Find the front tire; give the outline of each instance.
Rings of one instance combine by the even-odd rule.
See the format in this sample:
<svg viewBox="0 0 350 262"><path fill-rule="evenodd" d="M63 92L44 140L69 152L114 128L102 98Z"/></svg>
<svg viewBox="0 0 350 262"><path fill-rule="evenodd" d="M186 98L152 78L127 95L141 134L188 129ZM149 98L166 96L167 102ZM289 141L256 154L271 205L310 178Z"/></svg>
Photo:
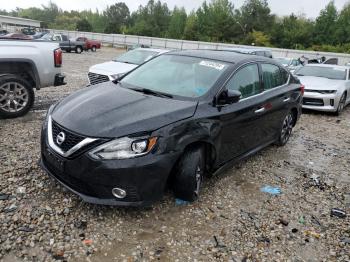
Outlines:
<svg viewBox="0 0 350 262"><path fill-rule="evenodd" d="M203 180L204 176L205 166L205 151L203 147L196 146L185 151L179 162L176 167L175 174L173 189L176 198L179 198L183 200L192 202L198 199L199 194Z"/></svg>
<svg viewBox="0 0 350 262"><path fill-rule="evenodd" d="M283 146L287 144L291 135L294 124L294 116L292 112L289 112L286 116L283 121L282 126L280 130L278 139L276 143L279 146Z"/></svg>
<svg viewBox="0 0 350 262"><path fill-rule="evenodd" d="M32 87L29 82L22 78L18 76L14 75L8 75L0 77L0 118L13 118L25 115L29 111L32 106L34 102L34 92Z"/></svg>
<svg viewBox="0 0 350 262"><path fill-rule="evenodd" d="M346 93L343 93L340 99L336 113L336 115L340 115L343 111L345 107L346 103L346 97L347 99Z"/></svg>
<svg viewBox="0 0 350 262"><path fill-rule="evenodd" d="M76 53L81 54L83 51L82 47L78 46L77 46L75 50Z"/></svg>
<svg viewBox="0 0 350 262"><path fill-rule="evenodd" d="M92 46L91 50L92 52L96 52L97 49L96 46Z"/></svg>

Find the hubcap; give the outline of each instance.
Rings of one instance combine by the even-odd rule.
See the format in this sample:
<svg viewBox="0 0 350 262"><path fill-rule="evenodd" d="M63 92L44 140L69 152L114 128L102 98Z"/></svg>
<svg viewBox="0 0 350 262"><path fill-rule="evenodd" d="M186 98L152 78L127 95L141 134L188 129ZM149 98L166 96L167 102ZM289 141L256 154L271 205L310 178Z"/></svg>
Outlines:
<svg viewBox="0 0 350 262"><path fill-rule="evenodd" d="M289 114L284 120L282 128L281 137L282 142L285 143L287 142L291 134L293 126L293 118L291 114Z"/></svg>
<svg viewBox="0 0 350 262"><path fill-rule="evenodd" d="M195 178L196 180L196 190L194 192L196 195L197 197L199 194L199 192L202 180L201 168L198 166L196 170Z"/></svg>
<svg viewBox="0 0 350 262"><path fill-rule="evenodd" d="M5 111L11 113L19 112L20 111L28 104L29 96L27 89L22 85L16 82L11 82L3 84L0 88L0 108Z"/></svg>

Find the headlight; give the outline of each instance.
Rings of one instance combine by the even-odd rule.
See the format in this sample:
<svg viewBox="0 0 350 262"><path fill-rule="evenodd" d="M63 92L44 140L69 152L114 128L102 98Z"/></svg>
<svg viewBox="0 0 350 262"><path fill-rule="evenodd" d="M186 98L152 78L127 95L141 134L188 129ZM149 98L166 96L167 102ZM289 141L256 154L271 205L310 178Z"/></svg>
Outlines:
<svg viewBox="0 0 350 262"><path fill-rule="evenodd" d="M145 155L151 151L155 145L157 141L157 137L145 138L135 138L123 137L125 138L116 139L112 141L106 143L98 147L89 153L90 156L95 159L104 159L108 160L113 159L125 159L132 158Z"/></svg>
<svg viewBox="0 0 350 262"><path fill-rule="evenodd" d="M113 79L111 80L115 80L123 76L125 73L118 73L120 74L116 74L109 76Z"/></svg>

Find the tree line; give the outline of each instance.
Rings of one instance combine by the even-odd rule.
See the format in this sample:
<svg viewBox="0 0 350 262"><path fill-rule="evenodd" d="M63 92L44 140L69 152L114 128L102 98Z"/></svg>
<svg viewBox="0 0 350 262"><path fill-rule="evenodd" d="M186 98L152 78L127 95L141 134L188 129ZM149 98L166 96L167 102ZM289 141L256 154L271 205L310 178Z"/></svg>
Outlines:
<svg viewBox="0 0 350 262"><path fill-rule="evenodd" d="M43 21L43 26L49 28L105 33L117 33L178 39L241 44L294 49L301 49L350 53L350 2L344 6L341 10L337 10L334 1L330 1L320 13L316 19L311 19L303 15L292 14L288 16L278 16L272 13L267 0L246 0L240 8L235 8L233 3L228 0L216 0L204 1L198 9L187 13L184 7L174 7L171 11L165 2L150 0L145 6L140 5L136 11L131 12L125 2L119 2L109 6L104 10L64 11L51 1L40 8L33 7L24 9L18 8L9 12L0 9L0 14L15 16Z"/></svg>

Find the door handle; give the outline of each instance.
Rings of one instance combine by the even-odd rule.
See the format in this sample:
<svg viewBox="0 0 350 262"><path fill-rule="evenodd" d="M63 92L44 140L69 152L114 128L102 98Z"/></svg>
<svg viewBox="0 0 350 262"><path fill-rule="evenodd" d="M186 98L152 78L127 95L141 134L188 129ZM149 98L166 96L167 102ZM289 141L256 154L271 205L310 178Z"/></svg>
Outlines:
<svg viewBox="0 0 350 262"><path fill-rule="evenodd" d="M266 108L265 110L265 107L263 107L255 111L256 115L257 114L265 112Z"/></svg>
<svg viewBox="0 0 350 262"><path fill-rule="evenodd" d="M282 101L285 103L290 101L290 97L286 98Z"/></svg>

